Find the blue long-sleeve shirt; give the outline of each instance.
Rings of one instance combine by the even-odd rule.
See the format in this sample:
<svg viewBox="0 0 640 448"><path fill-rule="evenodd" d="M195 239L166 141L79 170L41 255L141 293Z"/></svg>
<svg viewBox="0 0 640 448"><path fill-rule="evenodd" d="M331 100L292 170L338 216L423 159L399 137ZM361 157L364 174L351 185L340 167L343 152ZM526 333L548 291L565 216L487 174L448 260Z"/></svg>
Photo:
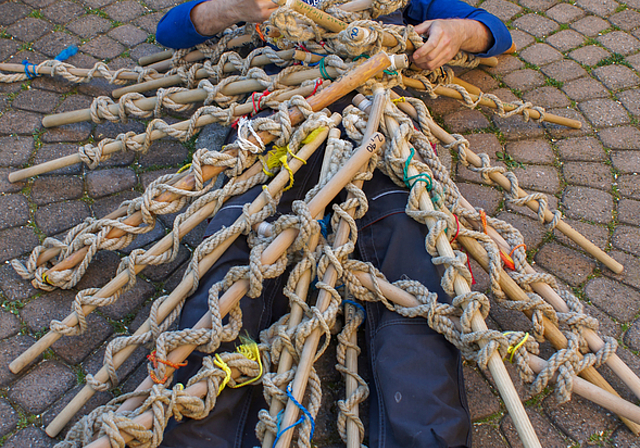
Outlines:
<svg viewBox="0 0 640 448"><path fill-rule="evenodd" d="M411 0L404 12L404 18L407 23L415 25L428 20L457 18L474 20L483 23L489 30L493 37L493 45L484 53L477 55L481 57L495 56L504 52L511 46L512 41L510 33L504 24L496 17L482 9L473 7L460 0ZM176 49L183 48L189 48L208 40L212 36L204 36L198 33L195 28L190 16L192 8L208 0L192 0L175 7L163 16L158 25L155 39L163 46Z"/></svg>

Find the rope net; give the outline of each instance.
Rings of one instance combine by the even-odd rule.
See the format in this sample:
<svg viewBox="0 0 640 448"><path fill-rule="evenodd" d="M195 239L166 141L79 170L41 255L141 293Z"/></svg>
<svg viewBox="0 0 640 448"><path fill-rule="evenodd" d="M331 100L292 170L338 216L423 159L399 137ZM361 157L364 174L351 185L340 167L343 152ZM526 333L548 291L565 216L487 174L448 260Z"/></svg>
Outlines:
<svg viewBox="0 0 640 448"><path fill-rule="evenodd" d="M308 205L343 168L357 146L363 144L368 114L353 106L346 107L339 118L348 138L328 137L326 173L302 200L293 202L290 214L274 215L283 191L265 188L263 206L255 210L247 203L238 221L205 239L194 251L181 285L185 287L154 300L146 332L114 339L106 349L104 361L109 380L102 382L89 374L86 382L95 390L106 390L118 384L116 354L128 348L145 345L155 349L148 368L154 385L120 396L82 418L57 447L81 447L104 435L113 446L157 447L170 417L202 419L210 413L224 388L261 386L270 409L284 409L290 401L300 408L302 418L292 427L282 428L277 415L266 409L260 412L256 433L260 440L277 440L287 431L293 431L293 444L309 448L322 396L321 380L312 366L303 393L291 390L311 335L319 333L320 346L313 348L315 362L325 351L344 305L344 326L338 337L337 368L345 378L353 379L357 387L339 403L338 431L346 443L349 424L355 425L361 445L365 433L356 408L368 397L368 385L347 362L347 351L360 352L352 340L364 318L361 302L378 302L405 317L421 318L459 349L465 358L484 368L495 353L512 360L520 377L538 394L557 375L556 395L561 403L571 398L572 378L587 367L602 365L616 350L616 341L608 337L604 349L589 354L583 332L597 329L597 321L586 315L578 298L559 288L551 274L527 274L527 256L522 235L511 225L462 204L460 192L434 151L430 112L419 98L405 99L417 112L415 123L388 98L388 88L403 85L402 74L419 80L432 97L437 84L450 86L452 71L448 68L426 73L408 69L391 71L362 83L365 93L382 86L387 96L380 127L387 140L362 171L346 185L347 200L333 206L326 236ZM87 332L86 308L110 305L135 285L138 267L172 262L177 255L185 222L205 210L213 217L226 201L268 181L277 171L287 171L291 182L296 181L290 166L303 146L316 138L319 131L337 127L328 110L314 111L305 98L297 94L284 101L282 95L298 87L286 78L315 69L309 63L283 59L267 46L245 51L246 57L226 48L233 39L247 34L254 45L263 39L280 49L303 49L323 56L318 64L322 79L345 74L382 49L394 54L406 51L408 41L416 48L423 43L412 27L384 26L373 19L402 7L404 2L375 1L372 9L353 14L340 10L338 0L325 0L318 7L349 24L339 33L329 32L293 9L281 7L259 27L233 28L215 40L199 47L205 62L187 62L188 50L174 52L171 69L165 76L178 75L185 86L158 90L152 109L140 108L141 93L125 94L117 103L106 97L97 98L91 108L91 120L125 121L129 117L152 119L143 135L123 134L79 149L83 161L92 169L109 156L104 147L117 143L121 149L147 153L157 132L184 141L196 135L202 118L228 126L237 122L237 140L221 149L196 150L187 171L160 177L137 199L121 203L119 218L89 219L69 231L63 240L48 238L25 261L12 261L18 273L41 289L74 288L99 250L118 250L131 244L137 236L152 230L160 214L178 213L165 251L137 249L121 261L117 274L127 276L124 284L106 298L96 288L78 292L72 310L79 320L76 326L52 320L50 330L67 336ZM437 295L415 280L405 279L393 283L416 299L417 306L399 306L381 292L384 275L373 266L351 257L359 234L354 221L367 214L368 201L360 186L377 168L409 192L405 214L430 228L424 244L434 264L443 266L442 288L453 299L450 305L437 301ZM284 293L303 318L287 314L261 333L258 342L246 342L235 352L219 352L220 344L239 339L244 319L237 299L223 314L221 304L238 284L249 299L261 296L265 280L285 275ZM479 291L456 294L455 281L472 282L465 255L455 239L475 239L486 252L489 261L490 293L501 307L530 314L532 338L523 332L475 331L470 324L476 314L486 318L490 309L489 298ZM207 313L196 327L176 330L174 325L188 296L198 288L204 265L242 234L251 249L248 265L235 267L209 289ZM488 155L481 153L482 167L468 165L469 143L459 135L449 147L464 165L481 174L489 184L491 172L502 172L512 184L505 197L518 206L535 199L542 223L549 202L539 192L520 199L517 178L502 168L490 166ZM569 343L549 358L546 368L537 376L529 367L527 353L538 353L538 343L544 340L543 319L560 328ZM513 266L505 271L525 291L527 300L512 301L501 289L500 276L506 266L497 245L477 223L487 223L511 246ZM173 373L183 360L172 360L172 353L182 347L206 353L201 370L184 386L172 383ZM204 103L180 129L160 119L163 110L185 111L189 106L174 98L197 84ZM45 67L73 82L87 82L98 73L113 83L121 82L101 64L84 77L72 77L67 63L36 66L35 73ZM531 283L545 283L566 300L571 312L558 313L532 289ZM68 270L50 270L57 262L38 263L45 253L56 250L58 262L83 249L83 261ZM312 304L298 286L317 277L316 290L325 300ZM257 82L250 95L223 93L232 82ZM273 77L251 62L260 55L284 69ZM454 247L454 257L441 255L436 242L443 234ZM294 234L286 248L266 263L275 241ZM314 76L304 82L319 96L325 86ZM461 54L453 64L475 68L477 60ZM140 404L134 410L119 412L119 405L134 399ZM497 96L482 95L494 101L500 115L509 117ZM304 116L300 124L293 123L288 110L295 108ZM374 283L369 290L359 279L359 273L367 273ZM140 81L161 76L156 72L139 70ZM478 106L464 90L456 86L468 107ZM274 110L273 115L247 118L266 108ZM151 427L139 423L144 413L152 414ZM220 173L228 179L222 188L213 188ZM397 46L383 45L384 35L394 36ZM336 237L341 226L348 229L344 242ZM396 133L386 125L389 118L399 125ZM238 113L238 108L251 104L251 113ZM433 207L426 210L420 198L427 197ZM325 281L328 272L335 272L335 281ZM229 63L238 75L227 75ZM275 149L268 152L267 134ZM557 211L550 229L561 219ZM176 298L168 312L164 304ZM518 114L531 105L521 103Z"/></svg>

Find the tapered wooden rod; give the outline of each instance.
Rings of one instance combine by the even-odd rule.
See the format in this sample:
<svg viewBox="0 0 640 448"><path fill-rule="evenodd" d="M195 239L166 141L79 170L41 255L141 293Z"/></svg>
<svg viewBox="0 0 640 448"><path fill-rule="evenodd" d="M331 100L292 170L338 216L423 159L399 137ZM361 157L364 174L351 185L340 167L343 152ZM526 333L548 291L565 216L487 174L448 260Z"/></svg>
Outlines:
<svg viewBox="0 0 640 448"><path fill-rule="evenodd" d="M544 119L548 122L569 127L576 129L579 129L583 126L581 122L552 114L545 113ZM433 91L438 95L459 100L463 100L463 96L456 90L442 86L437 86ZM418 80L403 76L403 83L408 87L418 90L425 90L423 83ZM493 101L484 98L480 100L480 105L496 109L496 106ZM526 109L532 119L539 119L541 114L537 111L532 109ZM509 103L504 103L504 110L508 112L516 109L518 107ZM478 96L469 92L470 98L474 101L478 101Z"/></svg>
<svg viewBox="0 0 640 448"><path fill-rule="evenodd" d="M317 215L319 211L328 205L369 159L384 141L382 134L375 134L373 138L362 144L342 168L308 204L311 216ZM261 264L272 264L280 257L293 242L298 234L298 230L294 228L289 228L278 235L270 245L262 252ZM246 293L249 287L249 281L243 279L231 286L219 300L220 312L223 317L233 308ZM191 345L185 345L173 350L167 357L170 362L177 363L184 361L197 346ZM142 400L141 398L131 398L123 403L118 412L133 410L138 407ZM211 324L210 314L206 313L193 328L210 328ZM138 387L136 391L146 390L152 387L154 383L148 376ZM166 371L171 374L173 370L169 366ZM191 284L187 285L187 292Z"/></svg>
<svg viewBox="0 0 640 448"><path fill-rule="evenodd" d="M55 418L46 429L48 435L55 437L69 421L96 392L90 385L86 385ZM307 160L325 140L330 130L326 129L319 133L313 141L302 147L296 155L301 159ZM176 294L172 294L159 306L157 318L159 322L163 321L173 310L184 297ZM269 183L268 190L271 196L277 195L286 185L289 181L289 173L283 170ZM236 240L239 235L233 235L213 252L207 256L207 262L202 268L206 267L205 273L225 250ZM115 354L113 358L114 369L118 369L135 350L137 346L132 345ZM262 209L267 203L267 193L261 193L250 206L248 213L253 214ZM94 376L98 381L105 382L110 379L106 367L102 367L98 373ZM152 328L148 319L138 329L133 336L139 336L148 332ZM302 161L293 157L289 165L294 174L303 165ZM203 212L198 214L206 217L211 215L212 209L216 206L207 206ZM335 114L332 118L335 125L339 124L341 118L339 114ZM240 224L245 219L244 215L237 219L235 224ZM184 234L181 227L180 235ZM255 165L260 169L260 164Z"/></svg>
<svg viewBox="0 0 640 448"><path fill-rule="evenodd" d="M640 379L615 353L605 362L635 395L640 398ZM569 313L570 309L562 297L561 298L552 287L545 283L534 282L530 285L534 291L540 295L546 301L558 312ZM595 331L585 328L582 333L590 348L594 353L603 348L605 343ZM497 231L490 226L487 226L487 233L505 253L509 253L512 249L509 245ZM525 273L530 274L536 274L536 271L527 263L525 266ZM473 211L473 207L467 202L463 200L460 204Z"/></svg>
<svg viewBox="0 0 640 448"><path fill-rule="evenodd" d="M312 280L311 275L311 268L302 273L296 286L295 293L300 299L306 301L309 288ZM304 317L304 309L297 303L292 303L287 328L289 332L298 326ZM282 350L279 358L276 362L278 366L277 375L282 375L289 371L293 362L293 358L291 354L288 350ZM332 152L328 146L325 151L320 180L326 178L326 170L329 168ZM279 400L273 399L270 405L269 412L272 417L277 416L284 406ZM265 448L272 447L276 435L268 429L264 437L262 446ZM311 238L308 244L308 249L312 252L316 250L320 235L316 232ZM340 130L334 127L329 134L329 139L340 137ZM324 207L313 219L322 219L324 215Z"/></svg>
<svg viewBox="0 0 640 448"><path fill-rule="evenodd" d="M147 56L143 56L138 59L138 65L142 66L146 66L150 64L164 60L172 57L174 50L165 50L163 51L157 52Z"/></svg>
<svg viewBox="0 0 640 448"><path fill-rule="evenodd" d="M561 232L572 240L579 246L615 273L621 273L624 267L565 222L560 220L556 228ZM441 141L446 144L450 144L455 142L454 138L434 122L430 121L428 124L431 132ZM494 172L489 175L491 179L508 192L511 188L511 184L504 174ZM479 157L468 148L466 151L467 159L471 164L477 167L481 167L482 163ZM537 213L539 204L537 200L531 200L526 204L530 209ZM547 209L544 216L546 222L551 222L553 219L553 214ZM528 195L526 192L518 186L518 197L522 198Z"/></svg>
<svg viewBox="0 0 640 448"><path fill-rule="evenodd" d="M82 161L78 153L77 153L10 173L8 177L10 182L17 182L27 178L46 173L61 168L73 165ZM312 93L315 88L314 86L308 86L281 93L276 99L281 102L288 99L295 95L299 95L306 96ZM117 141L104 145L102 154L106 155L115 153L124 149L122 141ZM218 121L214 116L208 115L203 115L196 120L195 127L198 128ZM239 116L251 113L254 109L252 103L247 103L237 107L235 111ZM186 120L170 126L171 128L184 131L190 128L190 120ZM152 142L166 136L167 134L159 130L154 130L149 137ZM133 140L140 144L144 142L146 137L144 133L133 136Z"/></svg>
<svg viewBox="0 0 640 448"><path fill-rule="evenodd" d="M469 237L459 236L458 240L472 257L481 265L486 272L490 270L488 254L482 245L477 241ZM506 295L512 300L525 302L529 300L526 294L515 281L502 270L499 277L499 284ZM566 338L556 325L543 316L542 322L544 327L544 336L557 350L567 348L568 343ZM584 369L579 375L596 386L614 395L619 396L615 389L605 380L595 368L591 366ZM636 435L640 434L640 425L620 416L625 425ZM528 318L531 318L533 312L525 312ZM579 354L580 359L583 357Z"/></svg>
<svg viewBox="0 0 640 448"><path fill-rule="evenodd" d="M143 92L177 85L182 83L182 77L179 75L174 75L170 76L166 76L156 79L115 89L112 93L112 98L119 98L125 94L135 92ZM285 60L289 60L293 59L301 61L316 62L322 58L321 56L297 50L285 50L275 53L281 58ZM251 65L252 67L259 66L263 66L271 63L271 61L266 55L261 55L254 58ZM200 79L207 78L209 75L206 69L199 69L195 75L195 79ZM231 63L227 63L224 67L224 73L236 71L235 66Z"/></svg>
<svg viewBox="0 0 640 448"><path fill-rule="evenodd" d="M84 247L70 255L66 258L55 265L46 274L48 275L54 272L73 268L82 261L88 252L88 247ZM296 94L301 94L305 96L312 91L313 86L308 86L303 88L293 90L281 95L278 99L283 100L287 99ZM126 218L123 223L132 226L139 226L143 221L142 213L138 211ZM49 260L59 254L61 249L56 247L48 250L42 255L42 262L39 260L39 265ZM118 238L124 236L125 232L117 228L113 228L104 238ZM155 199L158 202L169 202L175 199L174 195L164 194ZM126 208L124 207L115 212L116 216L112 218L106 217L109 219L115 219L122 214L126 215ZM240 115L244 114L245 106L239 106L236 110ZM174 184L187 175L186 171L182 176L178 176ZM211 178L208 177L203 180L207 181ZM199 127L200 118L196 125ZM46 253L47 258L43 257Z"/></svg>
<svg viewBox="0 0 640 448"><path fill-rule="evenodd" d="M513 384L503 363L498 354L494 353L489 360L488 367L492 374L507 409L511 415L521 440L525 448L534 447L541 447L540 443L526 413ZM441 234L437 237L436 247L440 255L453 258L454 253L445 235ZM464 294L470 292L469 284L459 275L454 276L454 289L457 294ZM474 331L481 331L487 329L486 323L478 312L472 317L471 325ZM423 190L419 197L420 209L425 210L433 210L433 205L427 191ZM389 130L394 135L398 130L398 123L392 117L386 117ZM407 142L402 143L402 155L409 158L410 152ZM415 166L411 165L408 168L408 176L414 176L419 174ZM436 223L433 218L426 218L427 227L432 228Z"/></svg>

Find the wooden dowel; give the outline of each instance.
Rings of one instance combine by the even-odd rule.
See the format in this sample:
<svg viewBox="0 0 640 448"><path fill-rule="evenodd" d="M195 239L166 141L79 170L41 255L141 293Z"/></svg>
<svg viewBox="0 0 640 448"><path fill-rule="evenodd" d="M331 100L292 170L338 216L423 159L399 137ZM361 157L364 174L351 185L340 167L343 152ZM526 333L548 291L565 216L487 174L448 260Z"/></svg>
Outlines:
<svg viewBox="0 0 640 448"><path fill-rule="evenodd" d="M572 240L588 253L601 262L611 270L616 273L620 273L624 270L623 266L562 220L560 220L556 228L561 232ZM434 122L430 121L428 124L431 132L441 141L446 144L450 144L455 142L454 138ZM491 179L507 191L511 190L511 184L504 174L494 172L489 175ZM468 149L466 151L468 161L473 165L477 167L483 166L480 159L472 150ZM531 200L526 204L530 209L537 213L539 204L537 200ZM553 219L553 214L547 209L544 216L546 222L551 222ZM525 191L518 187L518 197L522 198L528 195Z"/></svg>
<svg viewBox="0 0 640 448"><path fill-rule="evenodd" d="M351 12L357 12L365 10L370 8L373 2L370 0L353 0L338 6L338 8L344 11Z"/></svg>
<svg viewBox="0 0 640 448"><path fill-rule="evenodd" d="M5 72L24 73L26 68L23 64L5 63L0 63L0 70ZM117 79L137 81L140 77L140 73L125 71L118 73ZM67 70L72 75L80 77L86 77L91 70L89 69L71 68ZM52 71L52 67L39 67L37 73L43 75L51 75ZM92 76L95 78L102 78L103 74L99 71L95 71ZM116 71L108 71L112 76L116 74ZM159 74L156 76L160 77L163 75Z"/></svg>
<svg viewBox="0 0 640 448"><path fill-rule="evenodd" d="M490 272L489 259L488 255L486 251L479 242L469 237L459 236L458 240L472 257L479 263L486 272ZM501 269L499 277L499 284L505 294L512 300L516 301L527 302L529 298L516 282ZM544 327L544 336L558 350L566 348L568 344L567 339L557 326L543 316L542 322ZM600 374L594 367L588 367L580 372L580 376L602 389L614 395L619 396L615 390ZM640 425L621 417L626 426L636 435L640 434ZM531 310L525 313L530 320L532 315ZM582 359L582 355L578 354L579 358Z"/></svg>
<svg viewBox="0 0 640 448"><path fill-rule="evenodd" d="M311 216L317 215L319 211L326 207L369 159L385 140L381 134L375 134L373 138L363 143L342 168L308 204L308 208ZM299 231L294 228L289 228L279 234L263 252L261 258L261 264L272 264L279 258L294 241ZM249 286L248 280L240 280L229 288L219 300L220 310L222 316L226 315L238 302L248 290ZM185 345L173 350L168 356L168 360L174 363L183 362L197 346L191 345ZM143 401L139 398L131 398L123 403L118 412L133 410ZM210 314L206 313L193 328L210 328L211 324ZM146 390L153 386L151 378L147 377L138 387L136 391ZM173 371L169 366L166 370L169 374Z"/></svg>
<svg viewBox="0 0 640 448"><path fill-rule="evenodd" d="M144 56L138 59L138 65L142 66L146 66L153 63L167 59L172 57L173 53L173 50L165 50L146 56Z"/></svg>
<svg viewBox="0 0 640 448"><path fill-rule="evenodd" d="M470 93L476 95L480 95L482 92L479 88L474 85L467 82L459 78L454 76L452 81L454 82L452 83L459 85L463 87Z"/></svg>
<svg viewBox="0 0 640 448"><path fill-rule="evenodd" d="M55 437L69 421L96 392L90 385L86 385L74 398L55 418L46 429L48 435ZM307 160L325 140L330 130L326 129L319 133L313 141L302 147L296 155L303 160ZM159 307L157 315L158 322L162 322L185 296L172 293ZM269 183L267 189L271 196L277 195L289 183L289 173L283 170ZM213 252L207 256L205 273L226 249L240 236L236 234L230 237ZM114 355L113 362L115 370L121 366L124 362L135 350L138 346L132 345ZM263 192L250 205L248 213L253 214L261 210L267 204L267 195ZM138 329L133 336L141 336L152 329L148 318ZM97 381L105 382L109 380L109 375L105 366L94 376ZM293 157L289 165L293 173L297 172L304 162ZM206 217L210 216L215 205L207 206L198 214ZM339 124L340 117L338 113L331 117L335 125ZM241 224L245 218L242 214L234 224ZM258 164L254 165L260 169L262 165ZM180 234L184 234L181 227Z"/></svg>
<svg viewBox="0 0 640 448"><path fill-rule="evenodd" d="M10 173L8 177L10 182L16 182L38 175L82 162L78 152L64 157ZM290 91L286 91L276 97L277 101L283 101L288 99L297 94L304 96L311 94L315 88L314 86L308 86L295 89ZM124 150L122 142L117 141L104 145L102 154L107 155ZM205 115L198 118L194 126L198 128L218 121L215 117L209 115ZM253 106L250 102L239 106L234 110L239 116L251 113L253 110ZM169 126L174 129L184 131L190 128L190 120L186 120ZM167 134L159 130L154 130L149 137L152 142L166 136ZM146 138L144 132L132 138L138 143L142 144Z"/></svg>
<svg viewBox="0 0 640 448"><path fill-rule="evenodd" d="M492 374L507 409L511 415L518 433L525 448L532 447L541 447L540 443L526 413L507 371L498 354L494 353L489 360L488 367ZM454 253L445 234L440 234L437 239L436 245L439 255L454 258ZM470 288L467 282L459 275L454 276L454 289L458 295L470 292ZM476 313L472 318L471 325L474 331L487 331L487 326L480 314ZM433 210L433 205L428 194L424 189L419 197L420 209L425 210ZM386 116L387 126L391 134L395 134L399 128L398 124L392 117ZM402 142L402 153L403 157L409 157L410 151L407 142ZM419 174L417 170L412 164L408 166L408 176L414 176ZM427 226L431 229L437 222L432 218L426 218Z"/></svg>

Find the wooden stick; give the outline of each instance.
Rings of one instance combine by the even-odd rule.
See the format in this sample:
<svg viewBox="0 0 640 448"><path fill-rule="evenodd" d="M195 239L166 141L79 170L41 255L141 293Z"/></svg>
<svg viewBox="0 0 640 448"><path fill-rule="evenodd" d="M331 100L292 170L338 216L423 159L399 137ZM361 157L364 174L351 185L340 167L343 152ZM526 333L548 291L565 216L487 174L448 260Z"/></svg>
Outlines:
<svg viewBox="0 0 640 448"><path fill-rule="evenodd" d="M532 447L541 447L540 443L524 409L513 384L499 355L495 352L489 360L488 367L494 378L504 403L512 417L516 428L525 448ZM441 256L454 258L454 253L445 234L439 234L436 244L438 252ZM470 292L469 284L459 275L454 276L454 287L457 294L464 294ZM486 330L487 326L480 314L476 313L472 319L471 325L474 331ZM428 194L424 189L419 199L421 210L433 210L433 205ZM397 123L393 118L386 116L387 125L391 133L395 134L399 128ZM409 157L410 151L407 142L402 143L402 153L404 157ZM408 168L408 176L414 176L420 173L411 164ZM437 222L432 218L426 218L427 226L431 229Z"/></svg>
<svg viewBox="0 0 640 448"><path fill-rule="evenodd" d="M544 117L545 121L552 123L561 125L576 129L580 129L582 127L582 123L576 120L558 116L557 115L545 113ZM464 99L462 95L456 90L442 86L438 86L433 90L437 95L460 100ZM425 90L423 83L417 80L407 77L403 75L403 83L408 87L418 90ZM482 98L479 104L490 108L497 109L496 105L490 99ZM532 109L526 109L532 119L539 119L541 114L537 111ZM516 109L518 106L504 102L504 110L508 112ZM478 96L471 93L469 93L470 97L474 102L478 100Z"/></svg>
<svg viewBox="0 0 640 448"><path fill-rule="evenodd" d="M481 89L480 89L474 85L467 82L459 78L454 76L452 80L454 84L455 84L459 85L463 87L470 93L475 95L479 95L482 93Z"/></svg>
<svg viewBox="0 0 640 448"><path fill-rule="evenodd" d="M380 134L375 134L373 138L361 145L343 167L308 204L308 208L312 216L317 215L319 211L326 207L362 167L384 142L384 137ZM294 228L289 228L279 234L269 246L262 252L261 264L272 264L282 255L295 239L299 231ZM220 312L223 317L233 308L246 293L249 287L249 280L243 279L231 286L219 300ZM197 346L191 345L185 345L173 350L167 357L169 361L176 363L184 361ZM118 412L133 410L143 401L139 398L131 398L123 403ZM195 329L211 327L210 313L206 313L193 328ZM138 387L136 391L146 390L152 387L154 383L148 376ZM166 373L171 374L173 370L169 366ZM185 294L191 286L189 283L186 287Z"/></svg>
<svg viewBox="0 0 640 448"><path fill-rule="evenodd" d="M385 52L381 52L372 58L345 75L339 80L317 94L309 98L308 103L315 112L331 104L357 87L368 79L380 73L388 67L409 62L405 59L394 56L390 58ZM21 370L55 342L61 335L50 331L10 364L10 370L15 373ZM292 108L288 112L292 126L300 123L304 118L302 113L296 108ZM209 179L218 174L224 169L216 167L206 166L203 169L203 178ZM189 190L193 189L195 182L193 175L189 175L175 187ZM113 295L118 288L112 287L106 288L114 283L115 279L100 290L103 299ZM267 132L260 132L259 135L262 141L267 144L274 140L275 136ZM73 313L62 322L70 326L78 325L77 315ZM172 193L165 193L161 195L169 198ZM83 310L90 308L86 305Z"/></svg>
<svg viewBox="0 0 640 448"><path fill-rule="evenodd" d="M112 93L113 98L119 98L127 93L138 92L143 92L173 86L182 83L182 79L180 75L172 75L141 83L131 85L116 89ZM322 58L321 56L297 50L285 50L277 52L278 56L285 60L295 59L301 61L316 62ZM253 58L251 66L263 66L271 63L271 61L266 55L261 55ZM195 78L198 79L208 78L209 74L204 68L197 70ZM225 73L236 71L235 66L231 63L227 63L224 67Z"/></svg>
<svg viewBox="0 0 640 448"><path fill-rule="evenodd" d="M64 427L68 422L96 392L90 385L86 385L74 398L55 418L46 429L47 434L54 438ZM319 133L313 141L302 147L296 156L306 161L326 139L330 130L326 129ZM157 319L160 323L167 317L185 296L172 293L159 307ZM269 184L268 189L271 196L277 195L289 183L289 173L285 170L281 170ZM239 235L235 234L213 252L207 256L206 272L235 240ZM113 358L114 369L120 367L124 362L135 350L138 346L132 345L115 354ZM267 195L264 191L250 205L248 213L253 214L261 210L267 203ZM143 335L152 329L148 318L138 329L133 336ZM105 382L109 380L109 375L105 366L93 377L100 382ZM303 165L303 161L293 157L289 165L293 173L297 172ZM210 216L215 206L207 206L202 215L206 217ZM337 113L332 118L335 124L339 124L341 118ZM245 219L244 214L238 218L234 224L241 224ZM262 164L257 164L259 170Z"/></svg>
<svg viewBox="0 0 640 448"><path fill-rule="evenodd" d="M146 56L144 56L138 59L138 65L142 66L146 66L150 64L171 58L173 55L174 50L165 50Z"/></svg>
<svg viewBox="0 0 640 448"><path fill-rule="evenodd" d="M8 177L10 182L16 182L38 175L82 162L78 152L64 157L10 173ZM283 101L288 99L295 95L299 95L306 96L312 93L316 86L312 85L284 92L276 97L278 101ZM124 149L122 142L118 141L104 145L102 154L106 155L115 153ZM198 128L218 121L214 116L208 115L204 115L197 119L194 127ZM235 112L240 116L253 112L253 106L250 102L236 107ZM174 129L184 131L190 128L190 120L186 120L169 126ZM167 134L159 130L154 130L149 137L152 142L166 136ZM145 141L145 134L142 133L132 138L134 141L141 144Z"/></svg>
<svg viewBox="0 0 640 448"><path fill-rule="evenodd" d="M556 228L561 232L572 240L579 246L615 273L621 273L624 268L623 266L562 220L560 220ZM445 144L449 145L455 142L454 138L433 121L429 121L428 126L433 135ZM492 180L508 191L510 191L510 182L503 174L495 172L489 175ZM467 149L466 152L468 161L473 165L477 167L481 167L482 163L480 159L471 149ZM417 119L417 114L410 104L400 103L397 105L408 113L412 118ZM531 200L526 204L531 210L537 213L539 203L535 200ZM547 209L544 216L547 223L553 221L553 214ZM518 186L518 197L521 198L528 194ZM640 383L638 390L640 393Z"/></svg>
<svg viewBox="0 0 640 448"><path fill-rule="evenodd" d="M458 239L467 251L483 268L486 272L490 272L489 258L486 251L479 242L469 237L459 236ZM516 282L501 269L499 280L500 286L506 295L512 300L526 302L529 298ZM542 322L544 327L544 336L558 350L566 348L568 344L567 339L557 326L543 316ZM580 376L602 389L614 395L619 396L615 390L600 374L594 367L586 367L580 374ZM626 426L636 435L640 434L640 425L621 417ZM530 320L532 315L531 310L524 312ZM582 359L582 355L578 354L579 358Z"/></svg>
<svg viewBox="0 0 640 448"><path fill-rule="evenodd" d="M25 71L25 65L12 63L0 63L0 70L5 72L24 73ZM128 71L123 71L118 74L117 79L137 81L140 77L140 73ZM70 68L67 70L72 75L80 77L86 77L91 70L90 69ZM52 67L39 67L36 72L40 75L51 75L52 71ZM103 73L96 71L92 74L94 78L103 78ZM116 74L116 71L111 70L109 72L112 76ZM162 77L161 73L154 76Z"/></svg>

